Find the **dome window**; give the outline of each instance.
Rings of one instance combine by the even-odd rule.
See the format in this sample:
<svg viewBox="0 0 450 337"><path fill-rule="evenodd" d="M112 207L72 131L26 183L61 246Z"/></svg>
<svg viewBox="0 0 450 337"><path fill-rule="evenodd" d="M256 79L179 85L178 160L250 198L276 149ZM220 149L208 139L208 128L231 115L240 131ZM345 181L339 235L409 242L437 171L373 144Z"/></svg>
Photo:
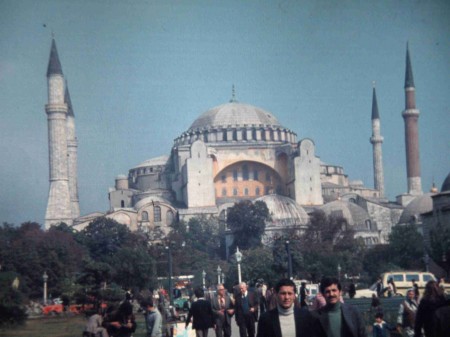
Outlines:
<svg viewBox="0 0 450 337"><path fill-rule="evenodd" d="M247 181L248 179L249 181L249 172L248 167L247 165L243 165L242 169L243 171L243 180Z"/></svg>
<svg viewBox="0 0 450 337"><path fill-rule="evenodd" d="M253 179L256 181L260 180L259 179L258 174L258 170L255 169L253 173Z"/></svg>
<svg viewBox="0 0 450 337"><path fill-rule="evenodd" d="M160 206L155 206L154 209L154 222L161 222L161 210Z"/></svg>
<svg viewBox="0 0 450 337"><path fill-rule="evenodd" d="M170 210L168 210L166 214L166 223L168 226L172 225L172 224L174 220L174 213Z"/></svg>
<svg viewBox="0 0 450 337"><path fill-rule="evenodd" d="M142 212L142 221L147 221L149 220L148 216L148 212L147 211L143 211L145 212Z"/></svg>
<svg viewBox="0 0 450 337"><path fill-rule="evenodd" d="M238 180L238 174L237 170L233 170L233 180L236 181Z"/></svg>

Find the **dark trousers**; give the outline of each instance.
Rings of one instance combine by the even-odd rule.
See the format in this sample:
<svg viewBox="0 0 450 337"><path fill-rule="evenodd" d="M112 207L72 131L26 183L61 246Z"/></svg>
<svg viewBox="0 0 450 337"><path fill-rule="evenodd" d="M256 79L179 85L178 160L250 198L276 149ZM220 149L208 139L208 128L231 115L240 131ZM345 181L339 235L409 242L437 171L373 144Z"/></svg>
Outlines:
<svg viewBox="0 0 450 337"><path fill-rule="evenodd" d="M217 317L215 321L216 327L215 331L216 335L216 337L230 337L231 335L231 328L230 324L228 324L227 320L223 317Z"/></svg>
<svg viewBox="0 0 450 337"><path fill-rule="evenodd" d="M240 337L254 337L255 335L255 317L252 312L244 315L244 321L239 325L239 329Z"/></svg>
<svg viewBox="0 0 450 337"><path fill-rule="evenodd" d="M210 329L195 329L196 335L196 337L207 337L208 335L208 330Z"/></svg>

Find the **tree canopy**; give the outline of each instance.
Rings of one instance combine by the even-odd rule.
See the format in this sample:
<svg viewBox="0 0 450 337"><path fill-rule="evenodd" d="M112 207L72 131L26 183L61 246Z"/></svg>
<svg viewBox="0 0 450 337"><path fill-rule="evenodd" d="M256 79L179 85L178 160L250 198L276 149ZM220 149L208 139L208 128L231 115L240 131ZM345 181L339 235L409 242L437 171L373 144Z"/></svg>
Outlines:
<svg viewBox="0 0 450 337"><path fill-rule="evenodd" d="M232 247L233 251L237 246L240 249L245 250L257 247L261 245L261 241L265 230L266 221L270 219L269 211L266 204L262 201L253 202L246 200L235 204L234 206L228 209L227 218L227 225L233 234L234 240Z"/></svg>

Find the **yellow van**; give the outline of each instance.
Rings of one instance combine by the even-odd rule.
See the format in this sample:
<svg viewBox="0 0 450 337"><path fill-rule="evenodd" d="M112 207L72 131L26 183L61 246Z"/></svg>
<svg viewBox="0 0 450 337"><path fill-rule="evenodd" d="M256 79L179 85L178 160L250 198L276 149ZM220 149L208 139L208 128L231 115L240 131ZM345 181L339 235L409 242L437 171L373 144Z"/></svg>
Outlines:
<svg viewBox="0 0 450 337"><path fill-rule="evenodd" d="M426 283L431 280L437 281L436 277L432 273L428 272L412 271L396 271L394 272L388 272L381 274L380 278L381 278L384 287L385 289L388 285L389 278L394 281L396 288L396 295L406 296L407 290L412 288L412 282L414 279L419 288L420 294L422 296ZM384 294L387 296L387 293Z"/></svg>

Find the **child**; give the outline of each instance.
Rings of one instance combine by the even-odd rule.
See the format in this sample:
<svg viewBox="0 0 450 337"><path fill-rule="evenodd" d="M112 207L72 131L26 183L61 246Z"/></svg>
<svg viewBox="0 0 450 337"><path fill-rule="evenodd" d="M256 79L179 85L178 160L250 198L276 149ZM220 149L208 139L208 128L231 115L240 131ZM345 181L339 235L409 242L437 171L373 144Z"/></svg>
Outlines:
<svg viewBox="0 0 450 337"><path fill-rule="evenodd" d="M389 330L391 330L389 325L383 319L383 313L379 312L375 314L375 322L373 325L373 337L389 337L390 335Z"/></svg>

